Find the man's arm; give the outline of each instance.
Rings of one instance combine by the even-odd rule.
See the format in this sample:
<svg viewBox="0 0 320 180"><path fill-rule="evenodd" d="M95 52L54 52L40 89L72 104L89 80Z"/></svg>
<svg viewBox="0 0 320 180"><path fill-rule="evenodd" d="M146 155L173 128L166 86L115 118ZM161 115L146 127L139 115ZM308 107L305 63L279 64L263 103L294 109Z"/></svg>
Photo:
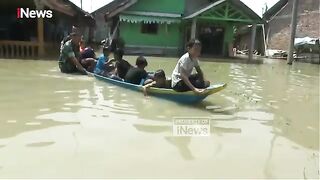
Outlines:
<svg viewBox="0 0 320 180"><path fill-rule="evenodd" d="M72 60L70 61L74 64L72 65L75 65L78 70L83 73L86 73L86 71L77 59L73 50L71 47L72 46L64 46L62 50L63 52L67 54L68 60Z"/></svg>
<svg viewBox="0 0 320 180"><path fill-rule="evenodd" d="M83 67L75 57L71 57L71 59L73 63L80 72L86 73L86 71Z"/></svg>
<svg viewBox="0 0 320 180"><path fill-rule="evenodd" d="M118 73L118 62L117 62L114 64L115 68L113 74L117 76L119 76Z"/></svg>
<svg viewBox="0 0 320 180"><path fill-rule="evenodd" d="M110 59L107 63L112 63L117 61L113 58L114 59Z"/></svg>
<svg viewBox="0 0 320 180"><path fill-rule="evenodd" d="M150 83L145 85L142 87L143 89L144 96L147 96L147 88L149 88L155 85L157 83L154 81Z"/></svg>
<svg viewBox="0 0 320 180"><path fill-rule="evenodd" d="M200 93L200 94L204 92L206 90L204 89L199 89L193 86L189 79L189 78L186 74L183 68L182 67L181 72L180 74L181 78L185 83L192 91L196 93Z"/></svg>
<svg viewBox="0 0 320 180"><path fill-rule="evenodd" d="M195 88L190 81L189 78L186 74L184 70L185 69L181 69L181 73L180 74L181 78L189 88L190 88L193 92Z"/></svg>
<svg viewBox="0 0 320 180"><path fill-rule="evenodd" d="M193 86L191 82L190 81L188 76L186 76L184 72L181 72L180 74L181 78L192 91L196 93L200 94L205 92L205 89L199 89Z"/></svg>
<svg viewBox="0 0 320 180"><path fill-rule="evenodd" d="M195 68L200 78L200 80L204 80L204 77L203 72L200 67L201 66L196 66Z"/></svg>

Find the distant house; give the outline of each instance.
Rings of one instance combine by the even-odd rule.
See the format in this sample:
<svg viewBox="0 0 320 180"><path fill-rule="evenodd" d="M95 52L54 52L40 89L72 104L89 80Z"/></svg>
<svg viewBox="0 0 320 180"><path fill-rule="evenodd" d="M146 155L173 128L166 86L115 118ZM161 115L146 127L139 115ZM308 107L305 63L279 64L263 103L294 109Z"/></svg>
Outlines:
<svg viewBox="0 0 320 180"><path fill-rule="evenodd" d="M89 27L94 26L95 21L91 15L82 10L71 2L67 0L1 0L0 3L0 58L30 58L45 57L58 54L59 50L60 41L70 32L73 25L77 26L85 32L89 33ZM53 10L53 18L17 18L17 8L28 8L32 10L40 9Z"/></svg>
<svg viewBox="0 0 320 180"><path fill-rule="evenodd" d="M266 29L265 27L266 35L266 44L268 49L288 50L290 35L290 27L292 14L293 0L281 0L277 3L264 14L262 18L266 20ZM307 37L316 38L320 38L320 30L319 32L320 25L320 21L319 0L300 0L298 7L298 20L296 33L296 37L300 38Z"/></svg>
<svg viewBox="0 0 320 180"><path fill-rule="evenodd" d="M125 49L127 53L135 53L167 55L177 55L183 53L186 42L191 38L198 38L203 44L203 54L221 56L226 56L230 55L233 47L233 43L235 36L235 29L244 25L263 24L263 20L249 8L239 0L116 0L111 3L103 7L92 13L97 21L97 26L95 36L95 41L100 41L106 37L114 35L114 38L122 38L125 42Z"/></svg>
<svg viewBox="0 0 320 180"><path fill-rule="evenodd" d="M249 51L250 46L251 42L251 32L253 27L249 25L250 26L243 26L238 28L235 34L234 47L244 53L248 53ZM264 24L260 24L256 29L256 34L254 47L254 52L258 55L265 56L266 49L265 38L264 39L265 35Z"/></svg>
<svg viewBox="0 0 320 180"><path fill-rule="evenodd" d="M95 29L92 37L93 41L98 42L104 40L110 36L112 32L110 31L115 28L116 22L115 22L111 19L107 19L108 17L113 16L110 12L114 13L118 13L129 7L138 1L136 0L114 0L107 5L102 7L91 13L95 19L96 21L96 25L94 29ZM119 19L113 19L116 21Z"/></svg>

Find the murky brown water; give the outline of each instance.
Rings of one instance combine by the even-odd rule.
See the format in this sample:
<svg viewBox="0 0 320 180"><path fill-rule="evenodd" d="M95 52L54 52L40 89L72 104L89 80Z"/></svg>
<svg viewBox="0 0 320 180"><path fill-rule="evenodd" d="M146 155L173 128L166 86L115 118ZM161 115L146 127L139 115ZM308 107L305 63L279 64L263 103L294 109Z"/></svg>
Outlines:
<svg viewBox="0 0 320 180"><path fill-rule="evenodd" d="M287 66L284 61L267 60L264 65L256 65L202 62L202 66L207 78L212 81L228 82L227 89L210 97L204 102L196 106L185 106L155 98L144 98L142 94L115 87L85 76L69 75L61 74L58 70L56 62L42 61L0 60L0 178L101 178L105 177L112 178L315 178L319 177L319 66L315 65L297 63L292 66ZM209 117L211 121L211 137L172 137L172 118L177 116ZM149 70L164 68L168 76L173 69L176 59L167 59L149 58Z"/></svg>

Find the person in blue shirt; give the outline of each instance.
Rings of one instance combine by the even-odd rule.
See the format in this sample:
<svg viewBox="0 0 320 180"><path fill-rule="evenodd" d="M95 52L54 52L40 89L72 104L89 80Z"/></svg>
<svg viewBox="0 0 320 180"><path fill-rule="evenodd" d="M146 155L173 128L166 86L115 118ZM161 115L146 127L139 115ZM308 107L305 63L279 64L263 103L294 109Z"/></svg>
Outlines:
<svg viewBox="0 0 320 180"><path fill-rule="evenodd" d="M108 69L109 68L105 66L109 65L107 64L109 60L109 56L111 52L111 48L108 46L103 48L103 53L98 59L94 72L96 74L102 75L105 74Z"/></svg>

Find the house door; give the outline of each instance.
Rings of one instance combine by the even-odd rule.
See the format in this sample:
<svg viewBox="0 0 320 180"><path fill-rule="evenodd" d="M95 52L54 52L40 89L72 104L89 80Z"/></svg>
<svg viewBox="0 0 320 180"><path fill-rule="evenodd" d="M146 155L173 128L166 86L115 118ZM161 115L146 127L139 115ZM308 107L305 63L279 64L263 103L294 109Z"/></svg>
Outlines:
<svg viewBox="0 0 320 180"><path fill-rule="evenodd" d="M202 54L207 55L214 55L219 56L223 55L223 49L224 33L224 29L221 27L206 25L201 25L199 29L199 39L202 43Z"/></svg>

